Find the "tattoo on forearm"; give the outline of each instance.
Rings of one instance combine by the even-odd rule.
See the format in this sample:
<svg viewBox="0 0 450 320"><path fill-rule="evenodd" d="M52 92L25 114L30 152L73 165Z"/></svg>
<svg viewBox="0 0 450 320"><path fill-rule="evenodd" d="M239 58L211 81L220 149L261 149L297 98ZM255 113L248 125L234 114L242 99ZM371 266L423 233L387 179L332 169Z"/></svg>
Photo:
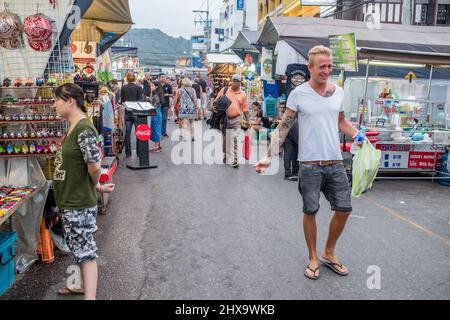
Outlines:
<svg viewBox="0 0 450 320"><path fill-rule="evenodd" d="M267 156L271 157L273 153L278 154L279 152L279 148L284 142L294 121L297 116L297 112L287 108L282 120L279 124L277 128L272 134Z"/></svg>

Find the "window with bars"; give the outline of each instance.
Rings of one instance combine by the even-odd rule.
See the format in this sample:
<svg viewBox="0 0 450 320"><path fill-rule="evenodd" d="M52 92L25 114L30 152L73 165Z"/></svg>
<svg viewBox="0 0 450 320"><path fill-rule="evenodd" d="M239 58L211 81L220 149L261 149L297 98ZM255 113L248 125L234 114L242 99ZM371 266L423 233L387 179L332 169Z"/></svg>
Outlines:
<svg viewBox="0 0 450 320"><path fill-rule="evenodd" d="M431 5L427 1L421 0L415 0L414 5L413 20L414 24L423 25L433 25L434 23L433 19L434 19ZM450 4L438 4L436 21L436 25L450 25Z"/></svg>
<svg viewBox="0 0 450 320"><path fill-rule="evenodd" d="M363 8L364 8L364 12L368 13L373 12L380 12L380 23L395 23L402 24L402 19L403 1L399 0L394 0L390 1L386 0L384 1L378 1L366 4Z"/></svg>

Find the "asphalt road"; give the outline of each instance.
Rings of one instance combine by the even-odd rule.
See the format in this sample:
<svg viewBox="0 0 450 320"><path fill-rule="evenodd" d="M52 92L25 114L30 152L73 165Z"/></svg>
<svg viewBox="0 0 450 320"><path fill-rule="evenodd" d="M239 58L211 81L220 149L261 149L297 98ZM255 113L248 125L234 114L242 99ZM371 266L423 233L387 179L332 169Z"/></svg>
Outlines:
<svg viewBox="0 0 450 320"><path fill-rule="evenodd" d="M429 181L377 181L372 191L353 201L354 212L338 245L338 255L351 271L348 277L341 277L322 267L319 281L308 280L302 275L307 262L307 250L304 242L301 221L301 200L296 183L284 181L282 172L273 176L259 176L249 164L237 170L223 165L174 165L171 161L170 149L178 142L163 141L164 153L151 155L151 162L160 166L157 170L133 171L123 168L115 176L117 187L107 215L98 217L99 230L96 236L100 251L99 267L100 271L98 299L404 299L450 299L450 189ZM75 262L71 257L57 252L57 261L49 265L35 264L26 274L17 276L16 284L0 299L58 299L57 289L65 285L67 267ZM322 196L318 222L318 248L323 248L331 215L330 206ZM367 280L373 276L373 269L380 272L380 289L370 289Z"/></svg>

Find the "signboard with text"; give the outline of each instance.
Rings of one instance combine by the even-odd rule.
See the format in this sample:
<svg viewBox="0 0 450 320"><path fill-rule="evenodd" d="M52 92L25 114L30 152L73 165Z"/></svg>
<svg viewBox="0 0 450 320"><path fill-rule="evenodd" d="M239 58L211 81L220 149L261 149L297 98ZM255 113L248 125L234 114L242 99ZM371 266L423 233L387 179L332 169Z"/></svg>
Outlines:
<svg viewBox="0 0 450 320"><path fill-rule="evenodd" d="M332 51L333 55L334 66L345 71L354 72L358 72L358 64L356 42L356 38L354 33L350 33L346 34L330 35L329 37L330 47Z"/></svg>
<svg viewBox="0 0 450 320"><path fill-rule="evenodd" d="M237 1L236 6L236 10L239 11L243 11L245 7L245 0L235 0Z"/></svg>

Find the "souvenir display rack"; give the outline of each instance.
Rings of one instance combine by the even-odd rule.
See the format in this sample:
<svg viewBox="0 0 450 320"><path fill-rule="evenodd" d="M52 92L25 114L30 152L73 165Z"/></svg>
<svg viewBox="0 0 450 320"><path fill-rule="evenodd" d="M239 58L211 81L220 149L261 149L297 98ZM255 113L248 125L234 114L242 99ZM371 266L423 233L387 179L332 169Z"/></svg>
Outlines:
<svg viewBox="0 0 450 320"><path fill-rule="evenodd" d="M0 88L0 158L17 157L51 157L55 155L58 145L67 129L67 123L57 115L54 105L55 102L53 96L54 86L25 86L18 83L14 86L8 86L6 82ZM40 83L40 79L37 79L36 83Z"/></svg>

